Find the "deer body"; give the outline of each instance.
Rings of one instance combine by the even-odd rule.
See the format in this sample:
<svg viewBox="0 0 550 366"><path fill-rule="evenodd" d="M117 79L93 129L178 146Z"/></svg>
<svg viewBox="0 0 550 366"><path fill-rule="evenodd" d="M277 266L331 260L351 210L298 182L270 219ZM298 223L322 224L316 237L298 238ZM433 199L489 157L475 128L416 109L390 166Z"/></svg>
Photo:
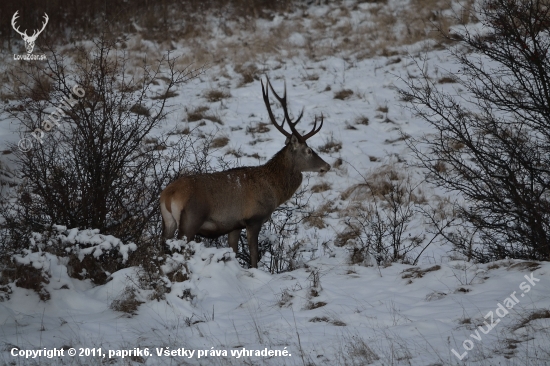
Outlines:
<svg viewBox="0 0 550 366"><path fill-rule="evenodd" d="M262 224L266 222L277 207L288 200L302 183L302 172L309 171L327 172L331 167L306 145L304 140L320 130L315 131L316 124L310 134L304 137L295 132L294 126L301 117L295 123L288 122L294 132L290 134L282 129L283 122L280 126L272 119L278 129L284 131L287 138L287 144L264 165L252 167L243 167L207 174L200 174L181 177L166 187L161 194L160 205L163 222L163 235L171 239L178 228L178 238L185 236L189 242L197 235L209 238L215 238L228 233L229 244L236 253L241 230L246 228L252 267L257 267L258 257L258 237ZM290 121L286 107L286 92L284 98L277 97L282 103L285 110L285 120ZM263 93L271 116L267 93Z"/></svg>

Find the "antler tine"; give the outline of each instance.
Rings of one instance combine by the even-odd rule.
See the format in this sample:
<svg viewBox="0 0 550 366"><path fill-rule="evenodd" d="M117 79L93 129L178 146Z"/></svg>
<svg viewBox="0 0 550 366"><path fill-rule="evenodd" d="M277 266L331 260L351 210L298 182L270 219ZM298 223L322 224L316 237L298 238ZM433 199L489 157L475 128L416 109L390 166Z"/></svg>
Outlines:
<svg viewBox="0 0 550 366"><path fill-rule="evenodd" d="M271 84L268 77L267 79L267 83L269 87L272 91L277 100L279 101L282 107L284 112L285 118L293 134L301 141L305 141L300 133L296 130L295 126L301 119L303 116L304 110L303 108L301 112L297 119L293 123L289 116L286 99L287 94L286 93L286 79L284 85L284 94L282 98L276 93Z"/></svg>
<svg viewBox="0 0 550 366"><path fill-rule="evenodd" d="M24 33L23 34L20 30L19 32L19 27L16 27L16 21L19 16L18 15L18 9L14 14L12 18L12 22L11 23L14 30L22 36L24 35L27 36L26 31L26 29Z"/></svg>
<svg viewBox="0 0 550 366"><path fill-rule="evenodd" d="M38 37L38 35L40 35L45 28L48 23L49 19L49 18L45 12L45 15L42 17L46 20L43 23L42 29L38 31L39 30L34 30L33 33L33 35L29 38Z"/></svg>
<svg viewBox="0 0 550 366"><path fill-rule="evenodd" d="M48 23L49 19L49 18L45 12L45 15L42 17L45 19L45 23L44 21L43 24L42 28L38 33L37 35L39 35L45 28Z"/></svg>
<svg viewBox="0 0 550 366"><path fill-rule="evenodd" d="M315 118L314 125L311 131L307 134L302 137L304 141L305 141L319 132L323 125L324 119L323 113L322 115L321 113L320 124L319 126L316 130L317 122L317 115Z"/></svg>
<svg viewBox="0 0 550 366"><path fill-rule="evenodd" d="M285 122L286 118L286 112L285 115L285 119L283 119L283 122L279 125L276 121L270 106L269 97L268 92L269 94L269 88L267 87L264 88L263 80L261 80L263 98L268 112L268 114L273 125L284 135L288 138L292 136L291 134L284 130L283 126ZM275 94L277 99L280 101L280 98ZM267 82L270 87L269 79L267 79ZM286 92L285 94L285 99L286 97Z"/></svg>

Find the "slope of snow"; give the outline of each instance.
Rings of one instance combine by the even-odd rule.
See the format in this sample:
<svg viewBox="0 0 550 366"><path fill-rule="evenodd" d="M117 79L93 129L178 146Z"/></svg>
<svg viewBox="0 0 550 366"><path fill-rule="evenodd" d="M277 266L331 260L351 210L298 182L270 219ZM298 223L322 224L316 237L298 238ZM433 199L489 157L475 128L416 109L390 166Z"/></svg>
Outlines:
<svg viewBox="0 0 550 366"><path fill-rule="evenodd" d="M100 348L109 360L108 350L149 350L150 356L138 360L147 364L240 364L245 361L254 364L284 365L305 364L366 364L368 360L377 365L400 364L460 364L452 349L469 363L506 364L508 355L518 357L540 347L548 347L548 318L525 320L533 310L550 307L550 264L535 265L519 261L501 261L490 264L477 265L462 261L452 261L439 266L421 266L420 270L410 271L411 266L394 264L386 268L351 266L339 258L324 257L307 262L308 267L272 276L260 270L241 268L230 249L207 248L194 242L187 244L188 260L175 256L174 262L186 262L187 281L169 283L170 291L162 301L149 300L147 291L137 289L136 298L143 302L132 316L109 307L129 287L136 287L137 268L129 268L114 273L110 282L100 287L68 277L66 266L51 254L34 255L33 263L48 263L50 301L42 302L33 291L13 287L12 299L1 304L0 319L3 348L2 359L5 363L34 364L47 362L44 357L33 360L10 356L14 347L24 350ZM266 350L288 351L288 356L266 357L234 353L246 350ZM155 353L161 349L183 349L196 351L193 357L178 355L168 356ZM97 357L80 358L77 362L66 355L55 364L103 362ZM121 357L112 354L112 362L123 362ZM519 301L515 305L506 301L514 297ZM467 339L466 347L473 349L465 354L463 343ZM212 350L218 350L219 356L210 356ZM486 324L495 324L490 331Z"/></svg>

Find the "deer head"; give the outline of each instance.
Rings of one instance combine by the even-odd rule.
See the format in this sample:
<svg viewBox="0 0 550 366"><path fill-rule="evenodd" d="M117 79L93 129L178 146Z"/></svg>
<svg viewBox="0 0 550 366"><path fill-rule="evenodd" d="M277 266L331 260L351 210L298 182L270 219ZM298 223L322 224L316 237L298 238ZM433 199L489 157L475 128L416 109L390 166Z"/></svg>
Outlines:
<svg viewBox="0 0 550 366"><path fill-rule="evenodd" d="M314 151L307 145L306 140L310 138L319 132L323 125L323 115L319 118L315 117L314 124L310 132L304 135L300 134L296 129L296 125L302 118L304 110L302 109L297 119L293 122L290 118L287 106L286 91L286 83L283 97L280 97L274 90L268 78L267 81L267 86L266 88L261 80L263 97L271 122L283 135L287 137L286 144L290 146L294 162L299 171L304 172L318 172L323 173L329 170L330 166ZM282 122L278 124L271 109L269 99L269 88L283 108L284 118ZM288 123L291 132L287 132L284 128L285 121ZM320 121L317 127L319 119Z"/></svg>
<svg viewBox="0 0 550 366"><path fill-rule="evenodd" d="M45 28L47 24L49 19L46 12L44 16L45 21L43 23L42 29L38 31L36 29L31 36L27 36L26 30L23 32L19 31L19 27L16 27L16 20L18 17L18 10L13 15L11 23L14 30L19 34L20 34L25 43L25 46L28 54L32 54L35 44L37 38Z"/></svg>

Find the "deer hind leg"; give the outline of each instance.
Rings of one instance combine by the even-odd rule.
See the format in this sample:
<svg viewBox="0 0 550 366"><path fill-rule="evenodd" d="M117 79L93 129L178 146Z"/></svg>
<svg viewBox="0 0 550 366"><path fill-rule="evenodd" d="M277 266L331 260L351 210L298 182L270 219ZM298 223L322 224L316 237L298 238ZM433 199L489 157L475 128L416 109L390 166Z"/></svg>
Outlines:
<svg viewBox="0 0 550 366"><path fill-rule="evenodd" d="M206 212L197 207L193 207L193 205L188 205L185 210L181 212L179 229L178 234L179 239L185 235L188 242L192 241L198 233L201 227L208 216Z"/></svg>
<svg viewBox="0 0 550 366"><path fill-rule="evenodd" d="M170 239L174 237L175 232L177 228L177 220L173 217L172 213L168 211L164 202L161 202L160 209L161 209L161 213L163 228L163 237L166 238Z"/></svg>

